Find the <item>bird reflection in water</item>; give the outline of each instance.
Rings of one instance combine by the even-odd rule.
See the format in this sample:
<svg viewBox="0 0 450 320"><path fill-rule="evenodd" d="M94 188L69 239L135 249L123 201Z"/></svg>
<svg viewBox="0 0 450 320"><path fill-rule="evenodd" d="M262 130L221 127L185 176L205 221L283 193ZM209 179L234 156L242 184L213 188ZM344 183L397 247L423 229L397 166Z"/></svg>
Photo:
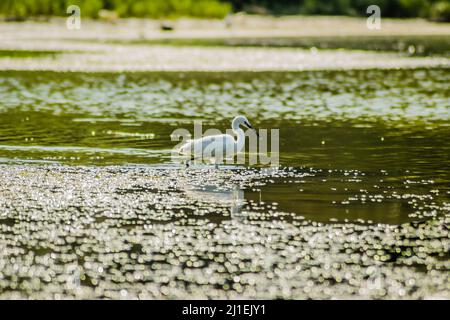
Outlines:
<svg viewBox="0 0 450 320"><path fill-rule="evenodd" d="M233 219L238 218L242 218L242 207L245 201L244 196L244 191L237 186L237 185L230 188L225 188L214 185L204 185L202 186L186 186L185 191L186 195L191 198L213 205L224 207L229 207L231 216Z"/></svg>

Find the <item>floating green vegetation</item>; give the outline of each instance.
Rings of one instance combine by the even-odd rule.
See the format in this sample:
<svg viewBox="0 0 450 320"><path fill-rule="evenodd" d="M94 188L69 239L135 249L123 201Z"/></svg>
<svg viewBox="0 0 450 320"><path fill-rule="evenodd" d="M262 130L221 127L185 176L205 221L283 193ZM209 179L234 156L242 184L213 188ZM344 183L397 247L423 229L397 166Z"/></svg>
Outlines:
<svg viewBox="0 0 450 320"><path fill-rule="evenodd" d="M414 56L418 56L441 55L446 56L450 54L450 37L442 35L428 35L426 36L353 36L331 37L327 36L281 37L274 38L266 37L262 38L258 37L251 38L245 37L221 38L176 38L154 39L118 40L111 40L106 42L120 44L147 44L152 45L157 44L177 46L215 46L238 47L284 47L322 49L341 49L362 50L385 51L391 51Z"/></svg>
<svg viewBox="0 0 450 320"><path fill-rule="evenodd" d="M18 50L0 49L0 58L35 58L50 57L54 57L59 54L63 53L63 51L49 50Z"/></svg>

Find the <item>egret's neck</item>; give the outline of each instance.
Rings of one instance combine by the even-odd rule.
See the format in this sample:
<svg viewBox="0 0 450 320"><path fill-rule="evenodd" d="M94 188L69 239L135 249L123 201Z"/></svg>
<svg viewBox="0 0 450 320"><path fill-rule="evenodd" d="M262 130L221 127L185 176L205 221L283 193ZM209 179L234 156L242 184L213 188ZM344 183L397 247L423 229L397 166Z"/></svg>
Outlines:
<svg viewBox="0 0 450 320"><path fill-rule="evenodd" d="M244 148L245 142L245 135L244 131L240 128L239 127L236 129L233 128L234 133L237 135L236 148L236 152L240 152Z"/></svg>
<svg viewBox="0 0 450 320"><path fill-rule="evenodd" d="M238 118L234 118L236 119L233 119L232 124L231 126L233 131L235 132L239 129L240 129L239 125Z"/></svg>

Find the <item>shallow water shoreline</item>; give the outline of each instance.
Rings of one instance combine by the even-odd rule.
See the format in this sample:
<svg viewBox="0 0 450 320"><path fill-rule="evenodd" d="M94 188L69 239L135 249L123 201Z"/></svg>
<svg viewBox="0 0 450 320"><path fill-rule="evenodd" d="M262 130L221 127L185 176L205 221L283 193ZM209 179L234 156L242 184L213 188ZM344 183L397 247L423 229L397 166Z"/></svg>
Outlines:
<svg viewBox="0 0 450 320"><path fill-rule="evenodd" d="M382 30L367 30L364 18L324 17L289 17L273 18L238 16L232 28L226 28L222 20L196 20L182 19L174 22L175 31L165 32L159 29L160 21L140 19L121 20L115 23L87 20L80 30L66 30L64 19L52 19L48 22L0 23L0 70L38 70L104 72L149 71L285 71L308 70L334 70L445 67L450 66L450 59L446 55L450 46L447 37L450 32L449 24L432 23L416 19L406 20L385 19Z"/></svg>

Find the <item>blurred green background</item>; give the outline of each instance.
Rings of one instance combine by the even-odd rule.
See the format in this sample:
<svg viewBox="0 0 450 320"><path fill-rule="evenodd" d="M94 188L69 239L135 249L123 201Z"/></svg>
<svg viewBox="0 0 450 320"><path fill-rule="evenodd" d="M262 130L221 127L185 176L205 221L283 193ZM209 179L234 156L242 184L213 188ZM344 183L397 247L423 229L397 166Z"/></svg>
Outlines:
<svg viewBox="0 0 450 320"><path fill-rule="evenodd" d="M228 13L241 11L249 13L281 15L282 14L337 15L364 16L369 5L375 4L379 6L383 17L418 17L425 18L435 21L450 21L450 0L279 0L275 1L267 0L0 0L0 15L8 19L22 19L37 16L65 16L67 7L72 4L79 5L82 11L82 15L95 18L99 17L100 10L108 10L120 17L178 18L182 16L206 18L224 18Z"/></svg>

